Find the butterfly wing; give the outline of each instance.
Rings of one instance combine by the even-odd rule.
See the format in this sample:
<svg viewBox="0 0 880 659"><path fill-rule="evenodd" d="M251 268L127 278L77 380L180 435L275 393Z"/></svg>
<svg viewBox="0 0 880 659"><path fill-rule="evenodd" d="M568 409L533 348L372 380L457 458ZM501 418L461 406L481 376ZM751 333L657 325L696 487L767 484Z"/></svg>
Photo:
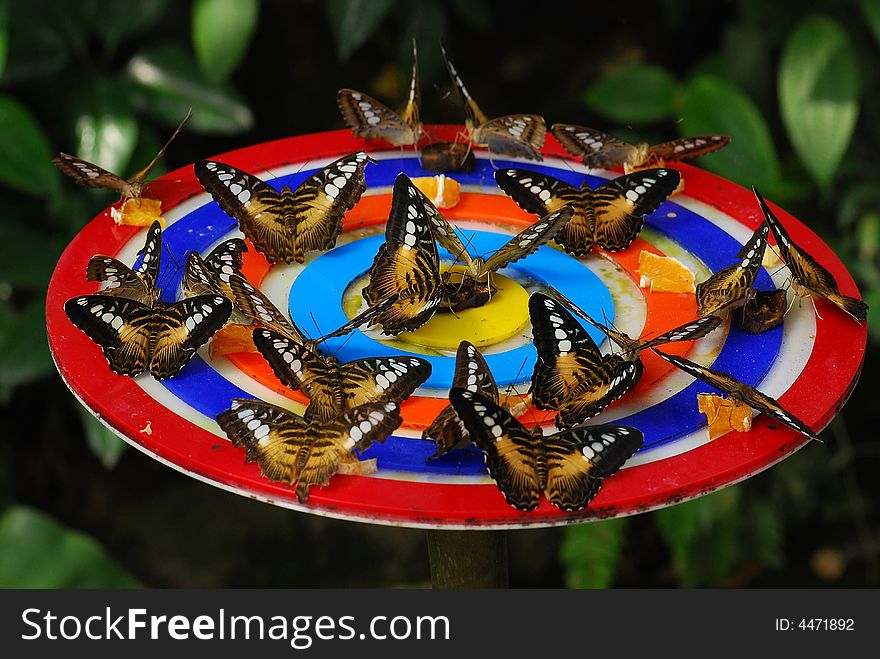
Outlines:
<svg viewBox="0 0 880 659"><path fill-rule="evenodd" d="M431 364L423 359L414 357L394 356L361 359L343 364L339 367L340 373L339 379L345 405L348 409L368 403L391 400L401 402L410 397L413 393L431 374Z"/></svg>
<svg viewBox="0 0 880 659"><path fill-rule="evenodd" d="M157 291L148 287L145 281L128 266L113 258L101 255L96 255L91 258L87 267L87 280L106 283L100 292L105 295L111 295L134 299L150 307L157 297Z"/></svg>
<svg viewBox="0 0 880 659"><path fill-rule="evenodd" d="M413 186L420 196L433 238L455 258L461 260L470 265L472 261L471 257L454 228L425 194Z"/></svg>
<svg viewBox="0 0 880 659"><path fill-rule="evenodd" d="M475 145L485 145L492 153L516 157L523 157L539 161L543 160L540 150L544 144L546 133L546 126L542 116L531 114L512 114L493 119L475 127L470 135Z"/></svg>
<svg viewBox="0 0 880 659"><path fill-rule="evenodd" d="M185 299L175 303L155 309L152 320L154 337L149 366L150 372L156 379L161 380L176 375L202 345L206 343L216 331L226 323L232 311L232 304L226 297L214 295L204 295Z"/></svg>
<svg viewBox="0 0 880 659"><path fill-rule="evenodd" d="M412 144L416 141L412 128L401 116L380 102L366 94L352 89L344 88L337 93L337 104L345 122L352 130L354 136L365 140L383 140L395 146L400 146Z"/></svg>
<svg viewBox="0 0 880 659"><path fill-rule="evenodd" d="M195 251L190 251L187 256L182 287L187 296L210 295L226 295L218 279L210 269L200 255Z"/></svg>
<svg viewBox="0 0 880 659"><path fill-rule="evenodd" d="M452 386L476 393L498 404L499 395L496 382L483 356L475 346L467 341L462 341L457 350L455 368ZM469 440L468 433L451 404L442 409L430 426L423 431L422 439L433 439L436 443L437 450L428 460L436 459L450 450L465 445Z"/></svg>
<svg viewBox="0 0 880 659"><path fill-rule="evenodd" d="M730 141L730 137L723 135L702 135L677 139L651 146L648 151L649 158L659 159L663 161L673 161L694 158L719 150L727 145Z"/></svg>
<svg viewBox="0 0 880 659"><path fill-rule="evenodd" d="M558 407L559 413L554 421L558 428L568 428L581 423L604 410L608 405L625 394L637 384L643 373L643 366L640 360L629 360L617 354L611 354L603 357L601 362L593 364L582 372L580 384L572 390L568 396Z"/></svg>
<svg viewBox="0 0 880 659"><path fill-rule="evenodd" d="M681 357L653 349L656 354L685 372L719 390L765 414L778 420L789 427L814 439L819 439L811 428L782 407L777 401L747 384L739 381L728 373L707 368Z"/></svg>
<svg viewBox="0 0 880 659"><path fill-rule="evenodd" d="M298 328L275 306L268 297L242 276L234 273L229 279L229 284L235 307L254 324L264 326L293 339L300 343L305 343L306 339Z"/></svg>
<svg viewBox="0 0 880 659"><path fill-rule="evenodd" d="M539 460L540 440L526 430L509 412L490 400L468 390L454 387L449 391L450 402L467 430L472 441L483 451L488 471L509 504L521 510L532 510L539 504L542 487Z"/></svg>
<svg viewBox="0 0 880 659"><path fill-rule="evenodd" d="M718 271L705 281L696 286L696 295L699 316L703 316L744 304L747 299L761 266L769 232L769 223L763 222L740 251L741 261Z"/></svg>
<svg viewBox="0 0 880 659"><path fill-rule="evenodd" d="M658 336L652 339L637 342L634 352L636 354L649 348L669 343L693 340L704 337L719 327L723 321L721 316L709 315L681 325Z"/></svg>
<svg viewBox="0 0 880 659"><path fill-rule="evenodd" d="M657 209L660 205L679 185L681 178L679 173L672 169L659 168L646 170L616 178L598 187L590 193L594 217L595 235L595 242L608 251L620 251L629 246L638 235L643 225L645 216Z"/></svg>
<svg viewBox="0 0 880 659"><path fill-rule="evenodd" d="M831 273L806 252L792 241L787 231L772 212L759 192L752 188L760 204L767 223L772 231L781 255L797 283L810 292L826 298L858 321L864 321L867 317L867 306L862 300L842 295L836 281Z"/></svg>
<svg viewBox="0 0 880 659"><path fill-rule="evenodd" d="M465 105L466 121L469 130L488 122L489 118L479 107L467 90L457 70L447 52L444 45L441 43L441 51L450 77L456 90L462 98Z"/></svg>
<svg viewBox="0 0 880 659"><path fill-rule="evenodd" d="M80 186L91 188L107 188L116 190L125 196L130 192L131 187L128 181L90 162L65 153L61 153L51 161L65 174L73 179Z"/></svg>
<svg viewBox="0 0 880 659"><path fill-rule="evenodd" d="M627 163L636 155L637 148L631 144L600 131L580 125L560 124L554 124L551 128L551 132L569 153L582 158L584 163L592 167L609 168Z"/></svg>
<svg viewBox="0 0 880 659"><path fill-rule="evenodd" d="M151 337L150 326L152 311L149 307L135 300L105 295L89 295L72 298L65 303L65 311L70 321L101 347L112 371L122 375L136 376L146 370L149 357Z"/></svg>
<svg viewBox="0 0 880 659"><path fill-rule="evenodd" d="M638 345L638 341L633 339L626 334L617 330L612 327L608 327L598 322L572 301L554 287L548 284L547 286L550 295L561 302L570 310L586 321L591 325L604 333L622 349L623 353L632 353L633 349Z"/></svg>
<svg viewBox="0 0 880 659"><path fill-rule="evenodd" d="M586 255L591 251L594 241L593 212L584 205L584 195L576 188L556 178L526 169L500 169L495 172L496 183L522 208L528 212L541 216L569 205L573 208L573 215L555 236L555 241L568 252L578 256Z"/></svg>
<svg viewBox="0 0 880 659"><path fill-rule="evenodd" d="M615 425L600 425L561 432L545 438L546 481L544 492L549 501L563 510L575 511L584 509L597 493L604 479L616 473L622 466L644 443L644 436L637 428Z"/></svg>
<svg viewBox="0 0 880 659"><path fill-rule="evenodd" d="M410 90L407 102L402 111L399 113L402 119L411 129L413 139L411 143L416 144L421 136L422 126L420 119L420 91L418 71L418 54L416 40L412 38L412 58L413 62L412 66Z"/></svg>
<svg viewBox="0 0 880 659"><path fill-rule="evenodd" d="M573 207L567 206L559 210L549 213L532 225L515 236L485 261L480 270L479 275L496 271L533 253L541 246L553 239L558 233L571 219L573 215Z"/></svg>
<svg viewBox="0 0 880 659"><path fill-rule="evenodd" d="M205 259L205 263L211 271L219 277L219 279L228 285L230 277L234 274L239 274L243 265L243 253L248 251L247 247L243 239L237 238L222 241Z"/></svg>
<svg viewBox="0 0 880 659"><path fill-rule="evenodd" d="M137 253L141 261L140 265L134 269L137 274L141 276L146 284L150 289L155 288L158 280L160 270L162 249L162 231L160 223L155 220L148 229L144 247Z"/></svg>

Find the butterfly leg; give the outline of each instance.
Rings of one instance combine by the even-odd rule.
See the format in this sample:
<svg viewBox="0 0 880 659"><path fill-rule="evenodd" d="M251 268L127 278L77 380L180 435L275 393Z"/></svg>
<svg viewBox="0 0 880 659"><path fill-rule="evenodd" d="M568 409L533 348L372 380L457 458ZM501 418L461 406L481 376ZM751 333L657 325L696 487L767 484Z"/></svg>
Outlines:
<svg viewBox="0 0 880 659"><path fill-rule="evenodd" d="M824 320L824 319L820 314L817 307L813 296L811 295L808 296L811 302L814 309L814 311L816 315L820 320Z"/></svg>

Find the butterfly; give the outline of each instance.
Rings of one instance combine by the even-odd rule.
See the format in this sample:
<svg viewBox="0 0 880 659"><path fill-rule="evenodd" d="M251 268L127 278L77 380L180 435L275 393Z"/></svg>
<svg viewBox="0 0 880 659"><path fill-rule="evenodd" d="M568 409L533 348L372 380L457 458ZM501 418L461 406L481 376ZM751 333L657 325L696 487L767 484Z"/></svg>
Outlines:
<svg viewBox="0 0 880 659"><path fill-rule="evenodd" d="M162 243L162 230L159 222L155 220L148 230L144 246L138 253L142 264L133 269L114 258L102 255L96 255L91 258L87 267L87 280L105 283L101 293L106 296L116 296L135 300L149 307L154 306L159 299L161 291L157 287L161 261Z"/></svg>
<svg viewBox="0 0 880 659"><path fill-rule="evenodd" d="M271 329L304 345L310 346L311 344L299 328L283 313L276 307L266 295L243 276L239 274L233 274L229 279L229 286L235 308L253 324Z"/></svg>
<svg viewBox="0 0 880 659"><path fill-rule="evenodd" d="M584 163L590 167L607 168L622 165L627 173L648 166L663 166L665 162L694 158L719 150L730 142L730 137L723 135L705 135L675 139L652 146L646 143L634 145L594 129L578 125L562 124L554 124L551 128L551 132L570 154L583 158Z"/></svg>
<svg viewBox="0 0 880 659"><path fill-rule="evenodd" d="M742 248L737 257L739 261L716 272L705 281L697 285L695 293L698 306L698 315L703 316L745 305L755 294L754 283L761 266L769 233L769 225L764 221L755 231L752 236Z"/></svg>
<svg viewBox="0 0 880 659"><path fill-rule="evenodd" d="M576 511L584 509L597 493L604 479L616 473L644 442L643 434L636 428L617 425L582 427L545 436L539 427L528 431L506 410L491 400L472 391L456 387L450 390L450 401L473 441L483 451L489 472L508 503L520 510L532 510L539 504L542 491L550 503L566 511Z"/></svg>
<svg viewBox="0 0 880 659"><path fill-rule="evenodd" d="M234 302L234 298L230 286L230 282L233 275L239 275L243 264L242 253L248 251L244 241L238 237L221 242L204 260L198 252L192 251L188 254L184 275L183 290L188 295L200 295L207 294L222 295Z"/></svg>
<svg viewBox="0 0 880 659"><path fill-rule="evenodd" d="M579 256L587 255L596 244L608 251L614 252L624 250L635 240L642 228L645 216L655 210L679 185L681 178L677 170L660 168L642 171L613 179L592 190L586 181L578 189L560 180L541 173L523 169L500 169L495 171L495 181L524 210L539 215L553 211L570 204L573 211L572 219L555 235L555 241L569 253Z"/></svg>
<svg viewBox="0 0 880 659"><path fill-rule="evenodd" d="M635 339L613 327L606 326L598 322L563 294L551 286L549 290L552 296L559 300L570 310L604 333L621 348L620 355L626 359L636 359L641 352L656 346L674 342L689 341L704 337L719 327L723 321L721 317L712 315L699 318L667 331L653 338Z"/></svg>
<svg viewBox="0 0 880 659"><path fill-rule="evenodd" d="M170 144L189 121L192 113L191 108L168 140L149 164L130 178L125 179L102 168L90 162L62 152L56 157L51 160L63 173L73 178L76 183L82 186L92 188L107 188L117 190L125 200L141 197L145 186L145 179L149 172L163 155Z"/></svg>
<svg viewBox="0 0 880 659"><path fill-rule="evenodd" d="M422 358L403 356L368 358L340 364L333 358L324 358L318 353L284 335L268 329L256 329L253 333L254 343L280 381L290 388L302 390L311 400L304 417L325 420L363 404L390 400L401 402L407 398L427 379L431 372L431 364Z"/></svg>
<svg viewBox="0 0 880 659"><path fill-rule="evenodd" d="M814 294L826 299L860 322L867 318L867 304L861 300L841 294L833 275L810 255L792 241L788 233L770 209L757 189L752 187L761 207L766 221L772 231L783 260L791 272L792 288L797 296L808 297Z"/></svg>
<svg viewBox="0 0 880 659"><path fill-rule="evenodd" d="M393 111L383 104L362 92L346 88L339 90L337 97L337 103L346 124L353 129L353 136L364 139L381 139L395 146L414 145L419 141L422 131L422 126L419 116L420 96L418 80L418 66L416 41L412 40L413 64L409 96L404 109L398 113Z"/></svg>
<svg viewBox="0 0 880 659"><path fill-rule="evenodd" d="M513 114L491 119L482 111L466 89L461 78L443 46L440 47L450 76L455 87L465 103L466 127L472 143L477 146L486 146L492 153L529 158L539 161L543 159L540 150L544 143L546 128L543 117L532 114Z"/></svg>
<svg viewBox="0 0 880 659"><path fill-rule="evenodd" d="M466 340L459 344L456 354L455 369L452 384L452 388L458 388L477 393L497 404L499 403L499 394L496 382L483 356L475 346ZM433 439L436 444L436 452L427 460L432 461L453 449L465 446L470 440L469 434L451 404L450 404L443 408L432 423L422 433L422 439Z"/></svg>
<svg viewBox="0 0 880 659"><path fill-rule="evenodd" d="M232 310L231 302L223 296L205 295L185 299L173 304L167 304L160 301L151 306L134 299L99 294L75 297L67 301L64 308L69 320L101 347L112 371L124 375L135 376L148 371L157 379L162 380L177 374L198 349L227 321Z"/></svg>
<svg viewBox="0 0 880 659"><path fill-rule="evenodd" d="M357 202L366 188L364 169L371 160L365 152L361 151L340 158L306 179L295 191L286 185L279 192L259 178L229 165L213 161L200 160L195 163L194 170L199 180L225 213L237 220L242 231L271 264L281 261L303 263L307 251L331 249L342 230L342 218Z"/></svg>
<svg viewBox="0 0 880 659"><path fill-rule="evenodd" d="M686 373L699 379L724 393L728 394L730 398L740 401L761 412L781 422L787 426L814 439L819 439L809 426L784 409L777 401L747 384L740 382L728 373L704 367L681 357L664 353L652 347L654 352Z"/></svg>
<svg viewBox="0 0 880 659"><path fill-rule="evenodd" d="M341 464L359 461L354 451L366 450L372 442L382 442L402 423L397 402L387 402L366 404L322 421L307 420L279 407L258 400L234 398L231 409L222 412L217 418L218 424L236 447L244 447L247 462L257 462L265 478L295 486L297 498L302 503L307 502L311 485L328 485L331 477L339 471Z"/></svg>
<svg viewBox="0 0 880 659"><path fill-rule="evenodd" d="M438 250L432 234L429 217L430 211L424 196L402 172L397 178L393 188L391 209L386 226L385 240L374 259L369 272L370 280L361 292L370 307L370 322L382 325L382 334L395 335L403 331L413 331L429 320L436 311L444 295L444 286L440 275ZM379 303L385 303L379 312L374 311Z"/></svg>
<svg viewBox="0 0 880 659"><path fill-rule="evenodd" d="M529 300L529 310L538 358L535 365L531 385L532 401L539 409L559 411L555 421L557 428L568 428L594 416L636 385L644 370L640 360L629 360L618 354L603 355L592 339L561 303L541 293L533 293Z"/></svg>

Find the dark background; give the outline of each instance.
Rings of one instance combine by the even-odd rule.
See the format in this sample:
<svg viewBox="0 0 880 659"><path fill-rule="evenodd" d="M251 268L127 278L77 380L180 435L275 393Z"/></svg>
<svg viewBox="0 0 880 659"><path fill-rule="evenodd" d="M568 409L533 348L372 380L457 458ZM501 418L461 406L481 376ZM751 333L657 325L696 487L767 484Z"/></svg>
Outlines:
<svg viewBox="0 0 880 659"><path fill-rule="evenodd" d="M437 43L444 39L471 91L489 115L537 111L553 122L583 123L648 142L708 130L732 135L732 145L699 164L745 185L754 184L821 234L847 263L874 312L880 308L880 173L880 112L876 63L880 54L880 2L847 0L840 3L670 0L651 4L402 0L308 2L200 0L191 4L161 0L0 2L0 586L358 586L425 586L429 579L423 532L333 521L273 508L201 484L128 449L83 412L56 375L45 343L44 290L61 250L84 224L116 196L77 188L48 162L57 150L76 154L126 176L147 163L190 105L195 115L155 173L235 148L281 137L343 127L334 102L338 87L362 89L393 106L402 102L408 82L410 36L419 39L424 119L427 123L460 123L463 115L443 72ZM873 403L877 350L870 344L860 387L822 439L741 485L657 513L570 528L510 533L512 586L880 586L876 407Z"/></svg>

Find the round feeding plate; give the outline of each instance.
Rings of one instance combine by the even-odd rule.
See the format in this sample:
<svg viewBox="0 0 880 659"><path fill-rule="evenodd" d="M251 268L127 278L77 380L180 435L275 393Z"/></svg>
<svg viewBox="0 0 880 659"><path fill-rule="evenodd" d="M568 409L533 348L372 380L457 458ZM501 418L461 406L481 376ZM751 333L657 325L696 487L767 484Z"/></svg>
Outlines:
<svg viewBox="0 0 880 659"><path fill-rule="evenodd" d="M312 487L308 504L298 504L293 488L264 479L255 464L244 464L244 450L234 448L213 420L236 397L256 397L297 410L306 399L280 385L258 355L242 354L210 359L204 349L177 376L160 383L149 377L128 378L111 373L98 347L68 321L62 308L67 299L97 290L84 276L91 255L110 254L131 265L143 240L143 230L116 225L105 211L78 233L60 259L47 294L47 320L50 348L63 380L88 409L127 441L166 464L226 490L305 512L372 523L445 528L512 528L573 523L657 508L721 488L769 467L809 441L803 436L759 415L749 433L732 433L708 442L704 417L696 411L696 394L710 388L676 371L653 354L644 355L645 373L639 385L594 421L618 420L643 430L646 444L602 489L586 510L568 514L545 502L528 514L509 507L486 473L480 453L472 446L427 464L434 443L419 439L421 431L444 405L454 356L438 352L432 381L401 406L405 424L382 444L373 445L362 457L378 459L378 472L368 476L335 475L328 487ZM762 218L751 192L692 166L674 165L683 173L686 189L647 218L648 231L622 254L596 254L580 261L547 246L503 272L524 286L555 285L600 319L603 315L631 333L654 335L695 317L694 296L638 290L638 254L644 249L681 258L708 272L728 265ZM334 250L308 259L304 266L269 267L260 254L247 253L245 274L315 337L319 331L302 321L320 312L319 329L326 332L345 319L341 301L347 286L368 268L390 206L390 186L400 170L412 176L426 175L412 151L384 150L343 130L275 141L224 154L217 158L260 176L274 186L295 185L334 158L364 148L380 163L366 167L367 193L345 219L345 232ZM768 393L816 430L825 427L847 398L861 370L867 329L820 300L818 319L810 304L795 305L780 329L754 336L730 327L725 336L669 346L669 350L709 362ZM461 228L493 243L537 220L500 193L492 177L493 167L515 166L543 171L577 185L586 178L594 186L615 173L586 170L549 139L543 163L502 159L479 152L474 173L453 175L463 186L462 202L443 213ZM167 221L160 278L165 299L178 298L182 264L189 249L206 253L221 239L238 234L236 223L220 211L186 166L152 185L150 193L161 200ZM526 333L485 349L499 384L515 383L525 392L534 358ZM794 240L834 274L844 294L854 294L857 288L837 257L812 231L780 209L775 210ZM404 350L357 331L351 340L331 346L345 360ZM350 272L320 277L320 266L349 250L367 260L346 260ZM312 294L333 290L310 313L295 291L312 279ZM784 283L785 272L762 273L756 286L766 289ZM432 126L432 138L452 140L460 126ZM529 425L548 422L553 416L532 410L520 419Z"/></svg>

